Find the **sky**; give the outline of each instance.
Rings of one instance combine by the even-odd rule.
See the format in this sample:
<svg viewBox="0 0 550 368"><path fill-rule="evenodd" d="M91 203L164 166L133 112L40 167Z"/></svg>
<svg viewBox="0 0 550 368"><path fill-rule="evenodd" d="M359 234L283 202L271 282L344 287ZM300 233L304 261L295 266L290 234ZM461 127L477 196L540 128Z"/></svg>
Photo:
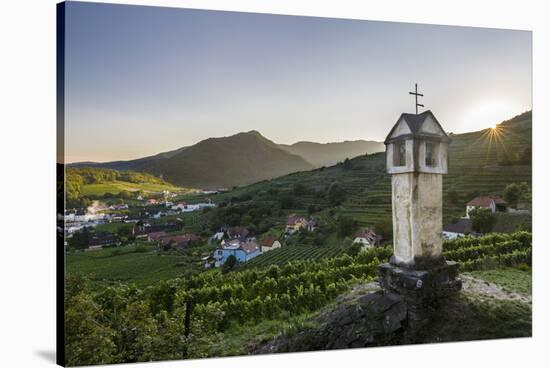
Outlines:
<svg viewBox="0 0 550 368"><path fill-rule="evenodd" d="M226 136L255 129L273 142L289 144L299 141L334 142L349 140L383 140L402 112L414 112L414 97L408 94L417 82L423 105L434 113L446 131L457 133L483 129L532 108L532 33L525 31L413 24L155 7L69 2L66 9L65 54L65 162L108 161L138 158L194 144L206 138Z"/></svg>

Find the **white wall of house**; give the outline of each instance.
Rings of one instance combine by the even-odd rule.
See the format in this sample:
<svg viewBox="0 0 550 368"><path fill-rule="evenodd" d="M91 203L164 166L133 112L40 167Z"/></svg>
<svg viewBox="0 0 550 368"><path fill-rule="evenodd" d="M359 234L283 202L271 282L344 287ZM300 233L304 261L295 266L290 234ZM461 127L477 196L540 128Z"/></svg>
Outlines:
<svg viewBox="0 0 550 368"><path fill-rule="evenodd" d="M262 246L261 248L261 252L263 253L279 248L281 248L281 244L277 239L276 242L275 240L271 246Z"/></svg>
<svg viewBox="0 0 550 368"><path fill-rule="evenodd" d="M448 240L453 240L461 237L465 237L465 234L461 233L451 232L447 231L443 231L442 234L443 239Z"/></svg>
<svg viewBox="0 0 550 368"><path fill-rule="evenodd" d="M369 249L374 247L374 245L370 243L370 242L367 238L363 237L356 237L353 241L352 243L355 244L361 244L365 249Z"/></svg>

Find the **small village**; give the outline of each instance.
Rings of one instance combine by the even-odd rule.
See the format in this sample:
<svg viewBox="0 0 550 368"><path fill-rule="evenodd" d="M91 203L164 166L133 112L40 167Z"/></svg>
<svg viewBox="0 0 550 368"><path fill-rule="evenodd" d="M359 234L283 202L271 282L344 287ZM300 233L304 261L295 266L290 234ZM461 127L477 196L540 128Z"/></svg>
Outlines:
<svg viewBox="0 0 550 368"><path fill-rule="evenodd" d="M266 253L286 246L292 238L302 233L314 233L324 227L319 218L290 214L285 218L284 226L262 234L257 234L246 224L235 226L223 225L213 233L201 234L185 231L183 216L193 213L200 217L204 213L216 208L216 203L209 198L223 191L204 190L199 192L204 202L187 203L176 193L167 192L153 193L149 199L139 193L130 206L120 199L111 205L96 200L82 214L75 210L67 210L65 216L65 234L67 245L76 244L70 239L81 238L82 233L90 233L77 247L85 251L91 251L125 245L145 244L157 252L182 252L199 246L204 254L194 261L203 269L217 268L228 264L232 267L237 264L243 264ZM490 214L501 213L530 216L529 204L525 201L517 201L512 208L501 196L477 196L466 203L463 216L455 221L444 225L442 231L442 239L449 240L466 237L478 237L486 233L479 225L473 226L478 212ZM351 244L365 250L385 244L392 239L386 239L371 226L358 229L351 236ZM119 231L93 231L96 226L100 228L106 225ZM121 231L117 225L125 226L126 231ZM205 254L205 249L212 249Z"/></svg>

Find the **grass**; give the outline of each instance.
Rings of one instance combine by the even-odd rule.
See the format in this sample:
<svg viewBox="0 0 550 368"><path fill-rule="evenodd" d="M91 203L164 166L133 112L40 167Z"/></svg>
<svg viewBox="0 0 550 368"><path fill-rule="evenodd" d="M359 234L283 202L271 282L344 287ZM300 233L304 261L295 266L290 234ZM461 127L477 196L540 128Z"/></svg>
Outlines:
<svg viewBox="0 0 550 368"><path fill-rule="evenodd" d="M496 299L483 295L467 295L463 292L446 298L431 316L430 322L422 327L413 334L404 335L398 331L396 335L387 340L380 340L380 345L394 345L465 341L507 338L528 337L532 336L532 308L531 304L518 301ZM338 311L331 320L324 320L318 325L315 311L307 318L290 328L288 332L283 332L278 342L272 345L277 349L273 352L301 351L318 350L320 342L325 347L327 342L323 340L317 341L319 336L325 336L332 323L340 324ZM499 279L513 279L520 270L499 270ZM347 300L343 294L339 297L342 303L356 302L358 297L348 294L351 299ZM340 303L335 303L329 309L335 311L342 310ZM346 327L353 331L353 321ZM247 336L246 331L241 331L242 336ZM260 347L263 341L258 338Z"/></svg>
<svg viewBox="0 0 550 368"><path fill-rule="evenodd" d="M246 355L257 346L281 334L292 335L301 329L316 325L311 319L312 313L305 313L297 316L288 315L284 318L273 320L264 320L257 323L250 323L244 324L232 323L223 333L221 341L212 349L210 356L227 356Z"/></svg>
<svg viewBox="0 0 550 368"><path fill-rule="evenodd" d="M519 337L532 337L532 308L530 304L517 301L497 300L472 300L460 295L449 300L446 304L442 306L434 316L430 324L420 331L416 339L418 343L447 342Z"/></svg>
<svg viewBox="0 0 550 368"><path fill-rule="evenodd" d="M498 269L496 270L472 271L469 274L476 278L499 285L507 291L531 295L532 289L532 277L531 270L505 269Z"/></svg>
<svg viewBox="0 0 550 368"><path fill-rule="evenodd" d="M66 272L70 273L86 275L96 284L106 284L117 282L135 283L137 286L144 287L154 284L161 280L168 280L183 276L185 273L200 270L200 249L190 249L184 253L158 253L155 246L133 245L116 247L86 252L82 251L72 252L66 256Z"/></svg>

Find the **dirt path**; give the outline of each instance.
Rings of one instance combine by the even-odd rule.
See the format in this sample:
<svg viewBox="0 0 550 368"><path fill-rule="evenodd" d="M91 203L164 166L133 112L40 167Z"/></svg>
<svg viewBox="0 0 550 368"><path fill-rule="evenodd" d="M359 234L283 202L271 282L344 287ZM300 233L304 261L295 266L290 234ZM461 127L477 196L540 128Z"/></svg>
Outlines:
<svg viewBox="0 0 550 368"><path fill-rule="evenodd" d="M482 280L466 275L461 275L463 282L463 292L467 294L481 296L489 298L494 298L500 300L513 300L531 304L532 299L530 295L528 295L512 292L504 289L499 285Z"/></svg>

